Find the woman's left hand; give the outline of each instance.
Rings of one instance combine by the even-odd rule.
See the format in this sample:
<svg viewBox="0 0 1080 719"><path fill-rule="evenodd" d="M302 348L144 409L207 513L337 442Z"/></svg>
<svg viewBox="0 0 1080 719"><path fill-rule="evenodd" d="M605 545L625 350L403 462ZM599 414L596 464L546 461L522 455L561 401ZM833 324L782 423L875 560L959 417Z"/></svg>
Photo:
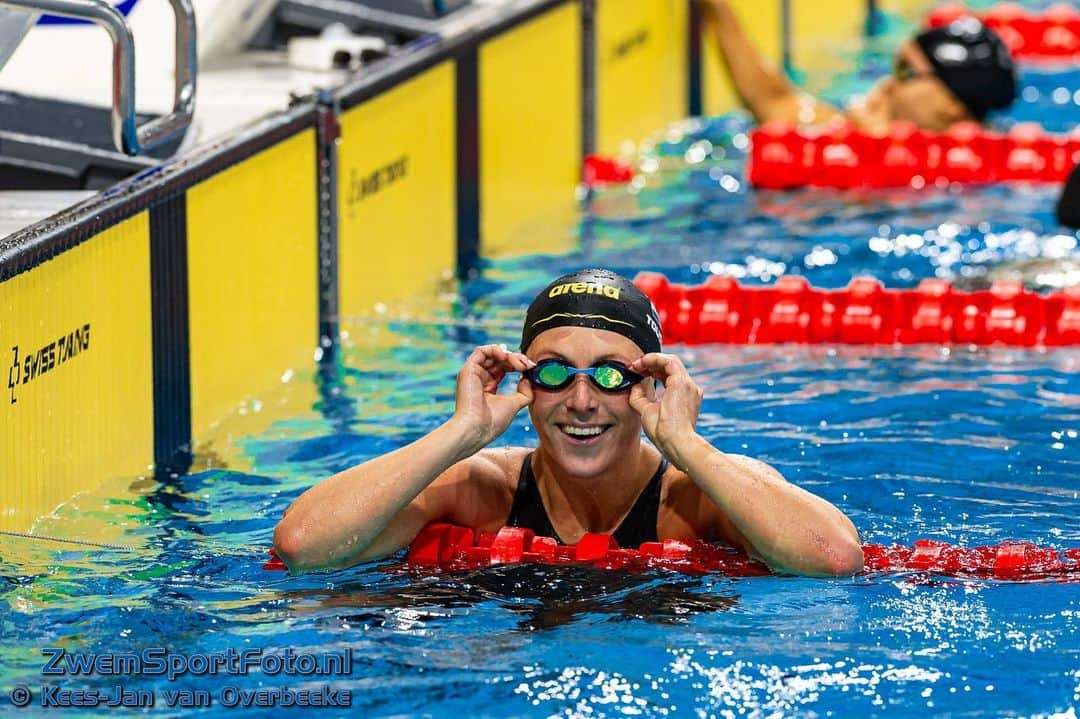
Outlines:
<svg viewBox="0 0 1080 719"><path fill-rule="evenodd" d="M630 392L629 403L642 417L643 428L649 438L671 462L681 469L686 466L681 456L682 448L690 446L690 441L696 438L696 422L704 392L692 379L680 359L673 354L649 353L631 363L627 368L631 371L660 381L665 389L657 400L655 389L646 387L644 382L634 385Z"/></svg>

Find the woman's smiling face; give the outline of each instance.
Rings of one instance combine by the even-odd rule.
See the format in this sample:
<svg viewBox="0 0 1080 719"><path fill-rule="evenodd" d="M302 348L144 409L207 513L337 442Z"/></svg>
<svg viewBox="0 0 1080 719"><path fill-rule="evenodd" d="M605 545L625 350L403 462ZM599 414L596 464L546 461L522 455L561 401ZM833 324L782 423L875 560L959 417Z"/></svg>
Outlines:
<svg viewBox="0 0 1080 719"><path fill-rule="evenodd" d="M596 387L587 375L576 375L568 386L559 390L547 391L534 386L534 398L530 408L531 419L547 455L566 472L577 477L594 477L611 468L640 442L641 428L640 416L629 404L629 389L615 393L605 392ZM531 343L527 355L537 362L550 358L562 359L576 368L589 368L607 359L627 365L643 355L642 350L631 340L611 331L579 327L560 327L542 332Z"/></svg>

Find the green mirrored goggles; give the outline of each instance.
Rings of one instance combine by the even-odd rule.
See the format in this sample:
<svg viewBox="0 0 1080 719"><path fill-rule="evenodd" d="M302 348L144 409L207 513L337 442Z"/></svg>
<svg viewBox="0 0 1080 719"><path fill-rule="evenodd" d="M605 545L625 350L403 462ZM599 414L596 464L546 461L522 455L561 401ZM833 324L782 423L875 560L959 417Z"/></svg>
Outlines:
<svg viewBox="0 0 1080 719"><path fill-rule="evenodd" d="M932 77L934 73L920 72L904 58L898 58L894 61L893 72L893 77L900 83L905 83L921 78Z"/></svg>
<svg viewBox="0 0 1080 719"><path fill-rule="evenodd" d="M570 384L575 374L586 374L598 389L605 392L620 392L643 380L644 377L628 370L625 365L614 361L605 361L588 368L577 368L559 359L545 359L523 374L537 388L552 391L562 389Z"/></svg>

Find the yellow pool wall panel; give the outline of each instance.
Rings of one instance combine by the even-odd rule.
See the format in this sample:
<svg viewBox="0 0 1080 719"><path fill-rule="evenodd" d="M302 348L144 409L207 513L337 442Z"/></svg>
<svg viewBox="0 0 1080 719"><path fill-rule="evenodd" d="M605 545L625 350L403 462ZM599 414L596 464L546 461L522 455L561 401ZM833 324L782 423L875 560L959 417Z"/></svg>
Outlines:
<svg viewBox="0 0 1080 719"><path fill-rule="evenodd" d="M192 435L196 443L220 420L251 396L274 386L287 370L310 365L318 341L316 140L314 128L288 138L188 189L187 204Z"/></svg>
<svg viewBox="0 0 1080 719"><path fill-rule="evenodd" d="M781 0L731 0L731 4L750 40L766 59L779 67L782 62L783 42ZM731 84L726 70L720 58L717 45L709 30L707 23L702 22L702 101L704 114L708 116L720 115L740 108L741 104ZM809 5L808 0L792 0Z"/></svg>
<svg viewBox="0 0 1080 719"><path fill-rule="evenodd" d="M423 296L434 296L439 282L453 276L456 265L455 65L448 60L343 113L340 120L341 138L338 149L339 311L345 318L367 314L377 305Z"/></svg>
<svg viewBox="0 0 1080 719"><path fill-rule="evenodd" d="M689 3L685 0L598 0L596 14L596 109L597 151L601 154L617 154L687 114L689 89L688 46Z"/></svg>
<svg viewBox="0 0 1080 719"><path fill-rule="evenodd" d="M134 477L147 474L153 462L153 373L148 212L142 212L37 266L0 284L0 339L7 379L0 417L0 529L25 532L40 518L77 493L92 490L109 477Z"/></svg>
<svg viewBox="0 0 1080 719"><path fill-rule="evenodd" d="M574 188L580 179L582 131L581 44L581 8L579 3L569 1L486 41L478 51L480 206L480 255L493 258L507 253L553 251L565 245L566 220L575 210Z"/></svg>
<svg viewBox="0 0 1080 719"><path fill-rule="evenodd" d="M832 76L849 71L851 58L861 46L867 15L867 0L791 0L792 27L791 48L792 63L798 71L814 77L818 83L825 82Z"/></svg>
<svg viewBox="0 0 1080 719"><path fill-rule="evenodd" d="M944 4L939 0L878 0L878 6L881 11L899 16L912 23L920 24L928 13L937 5Z"/></svg>
<svg viewBox="0 0 1080 719"><path fill-rule="evenodd" d="M252 437L279 438L286 432L274 428L281 423L303 423L315 426L324 420L319 408L319 381L309 363L302 371L285 374L275 385L259 388L224 415L215 419L211 430L201 435L195 443L191 471L196 472L216 468L226 468L235 472L258 473L264 469L259 462L260 457L250 452L243 440Z"/></svg>

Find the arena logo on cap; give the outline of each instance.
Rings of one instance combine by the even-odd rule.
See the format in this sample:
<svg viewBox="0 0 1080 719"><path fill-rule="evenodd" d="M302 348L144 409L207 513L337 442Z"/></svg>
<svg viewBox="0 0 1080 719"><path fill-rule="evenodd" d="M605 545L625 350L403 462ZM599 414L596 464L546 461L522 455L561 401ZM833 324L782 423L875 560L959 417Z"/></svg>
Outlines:
<svg viewBox="0 0 1080 719"><path fill-rule="evenodd" d="M597 294L614 300L618 300L620 295L620 289L616 287L596 282L576 282L574 283L566 283L552 287L548 294L549 297L556 297L567 293L578 294Z"/></svg>

